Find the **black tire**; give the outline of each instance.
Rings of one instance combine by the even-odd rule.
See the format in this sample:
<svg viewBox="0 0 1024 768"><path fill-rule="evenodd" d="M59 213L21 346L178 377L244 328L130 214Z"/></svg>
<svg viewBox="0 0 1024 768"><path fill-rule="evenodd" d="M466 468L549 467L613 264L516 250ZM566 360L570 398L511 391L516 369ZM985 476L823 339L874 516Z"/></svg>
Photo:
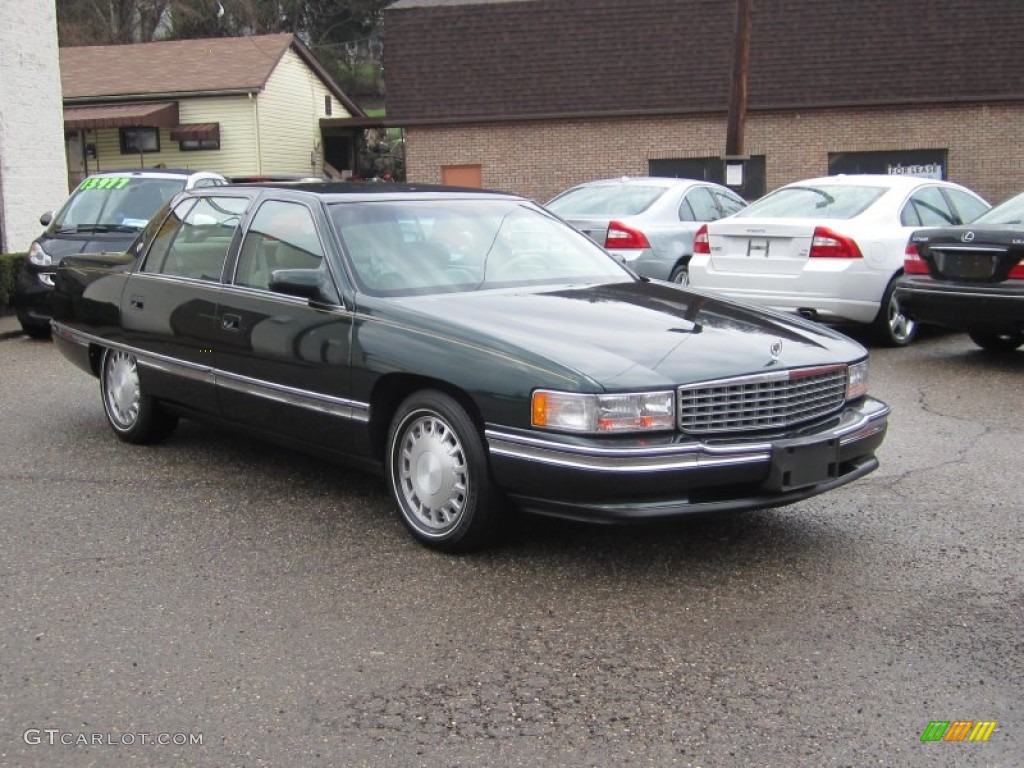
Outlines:
<svg viewBox="0 0 1024 768"><path fill-rule="evenodd" d="M169 436L177 426L177 416L164 411L156 401L141 389L135 356L120 350L109 349L104 353L100 369L101 398L107 420L115 434L123 441L134 444L145 444L158 442Z"/></svg>
<svg viewBox="0 0 1024 768"><path fill-rule="evenodd" d="M400 406L393 417L388 434L386 468L389 486L403 524L419 542L429 547L448 552L465 552L480 548L493 540L500 530L503 517L503 501L491 482L487 456L481 433L461 405L448 395L435 390L423 390L408 397Z"/></svg>
<svg viewBox="0 0 1024 768"><path fill-rule="evenodd" d="M47 326L43 326L31 324L22 324L22 329L25 335L33 339L40 340L49 340L51 337L51 329Z"/></svg>
<svg viewBox="0 0 1024 768"><path fill-rule="evenodd" d="M687 260L676 265L671 272L669 279L672 282L684 287L689 286L689 277L688 260Z"/></svg>
<svg viewBox="0 0 1024 768"><path fill-rule="evenodd" d="M890 347L904 347L912 343L916 337L918 329L918 323L914 318L904 313L900 308L895 296L896 277L888 285L882 299L878 314L872 324L872 330L876 338L882 345Z"/></svg>
<svg viewBox="0 0 1024 768"><path fill-rule="evenodd" d="M1000 333L996 332L979 332L975 331L968 333L971 339L976 345L989 352L1006 353L1016 350L1024 343L1024 332L1008 331Z"/></svg>

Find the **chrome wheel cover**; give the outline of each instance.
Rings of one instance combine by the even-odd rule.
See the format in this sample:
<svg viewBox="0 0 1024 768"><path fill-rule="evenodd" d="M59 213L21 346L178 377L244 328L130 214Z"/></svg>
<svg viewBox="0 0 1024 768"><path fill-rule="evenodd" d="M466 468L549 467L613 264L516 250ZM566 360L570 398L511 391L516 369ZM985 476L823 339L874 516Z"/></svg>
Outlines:
<svg viewBox="0 0 1024 768"><path fill-rule="evenodd" d="M133 356L123 351L114 350L108 353L104 366L104 402L106 413L115 427L122 431L130 430L136 423L139 417L141 393L136 362Z"/></svg>
<svg viewBox="0 0 1024 768"><path fill-rule="evenodd" d="M689 286L690 282L688 268L684 268L676 273L673 277L672 283L673 282L678 285L685 287Z"/></svg>
<svg viewBox="0 0 1024 768"><path fill-rule="evenodd" d="M450 425L435 412L420 411L409 415L397 434L393 454L393 480L403 513L411 524L428 536L442 536L457 526L466 510L471 481L465 451L457 435Z"/></svg>
<svg viewBox="0 0 1024 768"><path fill-rule="evenodd" d="M891 336L894 341L902 343L905 342L913 336L916 330L917 325L916 321L904 314L901 310L895 296L892 296L887 307L887 318Z"/></svg>

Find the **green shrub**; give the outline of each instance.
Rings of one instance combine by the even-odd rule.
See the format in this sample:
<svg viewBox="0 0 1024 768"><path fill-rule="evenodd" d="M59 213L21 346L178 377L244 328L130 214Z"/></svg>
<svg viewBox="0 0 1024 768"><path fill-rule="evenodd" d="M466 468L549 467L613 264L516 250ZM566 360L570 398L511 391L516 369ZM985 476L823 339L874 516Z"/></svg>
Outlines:
<svg viewBox="0 0 1024 768"><path fill-rule="evenodd" d="M24 253L0 254L0 312L6 311L10 306L12 296L14 291L17 274L26 256Z"/></svg>

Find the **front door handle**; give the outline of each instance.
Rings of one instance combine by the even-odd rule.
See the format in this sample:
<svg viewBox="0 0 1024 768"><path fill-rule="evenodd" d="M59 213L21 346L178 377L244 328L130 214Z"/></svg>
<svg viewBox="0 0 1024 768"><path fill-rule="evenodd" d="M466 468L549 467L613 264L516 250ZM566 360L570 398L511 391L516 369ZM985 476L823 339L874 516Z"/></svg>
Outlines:
<svg viewBox="0 0 1024 768"><path fill-rule="evenodd" d="M140 295L134 295L130 297L130 306L134 309L140 310L144 308L144 297Z"/></svg>
<svg viewBox="0 0 1024 768"><path fill-rule="evenodd" d="M230 314L225 314L222 316L221 325L222 329L236 331L240 329L241 321L241 316Z"/></svg>

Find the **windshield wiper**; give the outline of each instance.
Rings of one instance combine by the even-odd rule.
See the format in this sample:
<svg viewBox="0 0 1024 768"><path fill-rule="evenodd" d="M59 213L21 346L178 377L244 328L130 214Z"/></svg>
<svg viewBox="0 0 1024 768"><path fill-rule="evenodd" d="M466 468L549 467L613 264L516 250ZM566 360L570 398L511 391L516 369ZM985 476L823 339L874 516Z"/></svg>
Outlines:
<svg viewBox="0 0 1024 768"><path fill-rule="evenodd" d="M75 226L63 227L57 230L57 234L72 234L91 233L89 234L116 232L122 232L131 233L140 231L143 227L120 224L96 224L90 225L84 224Z"/></svg>

